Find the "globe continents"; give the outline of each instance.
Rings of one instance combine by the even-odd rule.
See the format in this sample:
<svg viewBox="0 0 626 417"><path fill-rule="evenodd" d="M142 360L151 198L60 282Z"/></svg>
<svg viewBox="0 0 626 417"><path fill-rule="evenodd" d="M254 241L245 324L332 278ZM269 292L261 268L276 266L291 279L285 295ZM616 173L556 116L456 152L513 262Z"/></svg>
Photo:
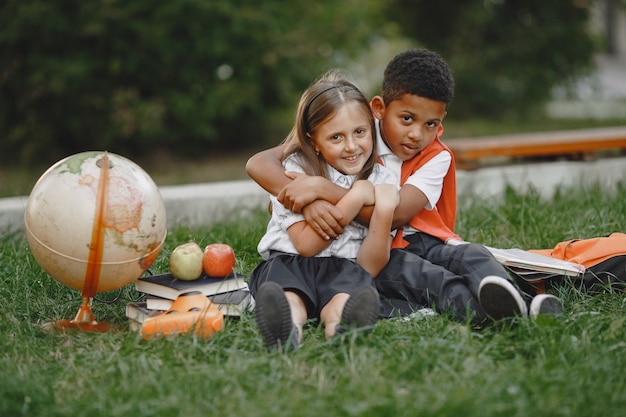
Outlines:
<svg viewBox="0 0 626 417"><path fill-rule="evenodd" d="M166 216L164 204L157 187L147 173L132 161L113 153L98 151L91 151L72 155L54 164L39 178L29 197L25 211L26 236L31 251L36 260L49 275L66 286L81 291L84 297L93 297L95 293L120 288L139 278L151 265L158 256L166 235Z"/></svg>

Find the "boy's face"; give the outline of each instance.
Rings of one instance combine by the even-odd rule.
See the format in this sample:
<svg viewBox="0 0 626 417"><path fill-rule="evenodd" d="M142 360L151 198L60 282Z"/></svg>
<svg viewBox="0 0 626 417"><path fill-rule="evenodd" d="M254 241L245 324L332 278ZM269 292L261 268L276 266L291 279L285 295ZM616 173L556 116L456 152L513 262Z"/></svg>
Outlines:
<svg viewBox="0 0 626 417"><path fill-rule="evenodd" d="M381 96L374 97L370 103L374 116L380 120L380 127L382 138L394 154L403 160L409 160L419 153L433 141L446 114L446 103L410 94L404 94L401 99L393 101L386 107Z"/></svg>

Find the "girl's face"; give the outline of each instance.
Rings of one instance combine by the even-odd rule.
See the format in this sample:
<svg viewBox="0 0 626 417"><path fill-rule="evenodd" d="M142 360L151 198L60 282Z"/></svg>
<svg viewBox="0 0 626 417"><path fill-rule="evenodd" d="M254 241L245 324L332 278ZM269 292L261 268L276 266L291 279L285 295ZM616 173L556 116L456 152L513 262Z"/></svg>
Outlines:
<svg viewBox="0 0 626 417"><path fill-rule="evenodd" d="M311 136L312 146L323 158L327 163L340 172L347 175L355 175L360 172L373 151L373 140L370 121L361 104L355 101L351 101L346 103L332 116L317 126L316 133Z"/></svg>

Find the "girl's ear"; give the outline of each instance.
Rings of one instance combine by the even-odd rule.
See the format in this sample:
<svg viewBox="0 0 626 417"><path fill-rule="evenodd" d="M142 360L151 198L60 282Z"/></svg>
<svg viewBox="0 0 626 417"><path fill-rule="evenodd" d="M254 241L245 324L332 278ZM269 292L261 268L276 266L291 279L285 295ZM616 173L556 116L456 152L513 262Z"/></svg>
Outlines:
<svg viewBox="0 0 626 417"><path fill-rule="evenodd" d="M319 156L320 152L316 145L315 141L314 141L312 136L307 132L306 135L308 140L315 152L316 152Z"/></svg>
<svg viewBox="0 0 626 417"><path fill-rule="evenodd" d="M383 100L381 96L376 96L371 99L370 103L370 107L373 114L376 119L381 120L383 117L385 110L385 105Z"/></svg>

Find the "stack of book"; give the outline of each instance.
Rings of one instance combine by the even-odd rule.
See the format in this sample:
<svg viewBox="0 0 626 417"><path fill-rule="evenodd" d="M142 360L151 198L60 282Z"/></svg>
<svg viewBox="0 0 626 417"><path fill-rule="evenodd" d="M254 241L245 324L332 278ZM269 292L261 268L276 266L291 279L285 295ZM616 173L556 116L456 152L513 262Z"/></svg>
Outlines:
<svg viewBox="0 0 626 417"><path fill-rule="evenodd" d="M144 295L146 301L131 302L126 305L126 315L130 322L131 329L139 329L146 319L162 314L168 310L179 295L193 291L200 291L212 301L225 316L238 317L245 311L253 311L255 303L245 280L245 276L235 273L224 278L213 278L205 276L193 281L185 281L174 278L170 273L155 275L139 278L135 283L136 290Z"/></svg>

